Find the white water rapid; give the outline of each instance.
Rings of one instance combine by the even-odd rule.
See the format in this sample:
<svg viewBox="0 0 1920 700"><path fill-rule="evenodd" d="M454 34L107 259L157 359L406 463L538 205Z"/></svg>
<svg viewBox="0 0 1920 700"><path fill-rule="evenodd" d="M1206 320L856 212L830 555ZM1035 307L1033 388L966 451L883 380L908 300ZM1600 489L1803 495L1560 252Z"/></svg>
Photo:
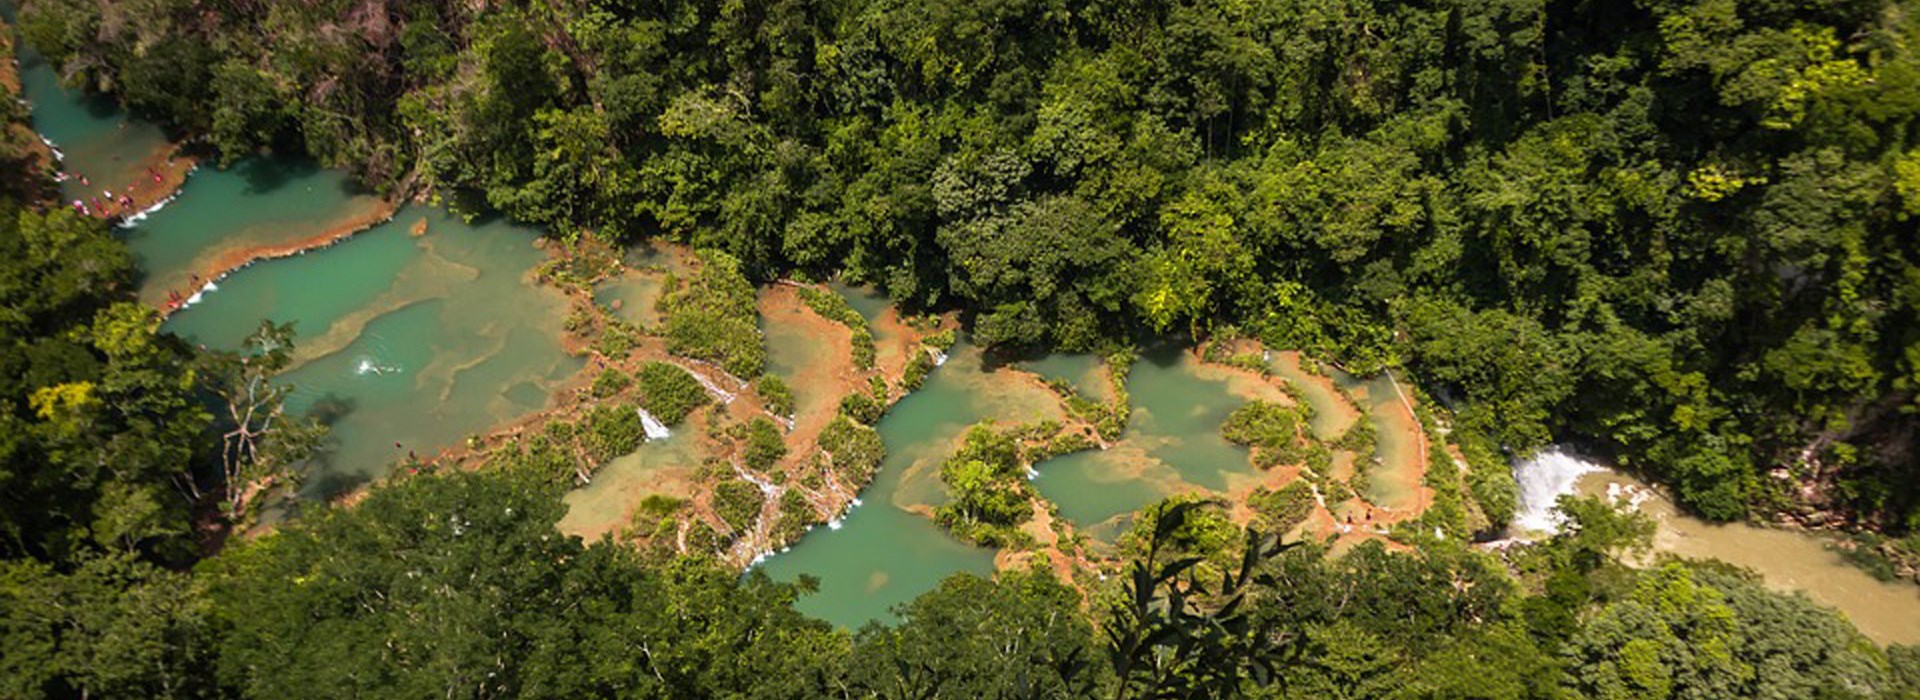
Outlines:
<svg viewBox="0 0 1920 700"><path fill-rule="evenodd" d="M671 434L669 428L662 423L654 416L644 409L636 408L636 411L642 422L646 440L651 441L666 439Z"/></svg>
<svg viewBox="0 0 1920 700"><path fill-rule="evenodd" d="M1601 466L1574 456L1556 446L1538 453L1531 458L1515 465L1513 470L1518 486L1519 505L1512 526L1521 533L1556 533L1564 517L1553 509L1559 496L1574 493L1577 482L1585 474L1605 470Z"/></svg>

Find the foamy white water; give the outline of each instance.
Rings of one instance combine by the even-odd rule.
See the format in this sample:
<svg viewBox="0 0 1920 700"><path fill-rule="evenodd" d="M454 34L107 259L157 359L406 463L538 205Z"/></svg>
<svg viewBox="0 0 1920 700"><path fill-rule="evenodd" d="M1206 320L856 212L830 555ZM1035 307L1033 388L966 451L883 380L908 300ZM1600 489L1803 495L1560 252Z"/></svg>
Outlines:
<svg viewBox="0 0 1920 700"><path fill-rule="evenodd" d="M744 480L758 487L769 498L776 497L782 493L782 489L777 485L759 477L753 473L745 469L735 461L732 466L738 475Z"/></svg>
<svg viewBox="0 0 1920 700"><path fill-rule="evenodd" d="M1560 448L1555 447L1539 452L1532 458L1513 465L1513 471L1518 487L1518 507L1512 526L1518 532L1556 533L1565 518L1554 509L1559 496L1573 493L1580 477L1593 472L1604 471L1604 467L1568 454Z"/></svg>
<svg viewBox="0 0 1920 700"><path fill-rule="evenodd" d="M172 203L179 195L179 189L165 197L146 208L130 216L126 217L116 226L121 229L131 229L145 220L152 214Z"/></svg>
<svg viewBox="0 0 1920 700"><path fill-rule="evenodd" d="M735 394L724 389L703 374L686 367L681 367L694 377L708 392L714 396L723 404L730 404L735 398Z"/></svg>
<svg viewBox="0 0 1920 700"><path fill-rule="evenodd" d="M827 523L830 530L840 530L842 527L846 518L850 516L854 509L862 504L861 499L855 497L847 506L840 515Z"/></svg>
<svg viewBox="0 0 1920 700"><path fill-rule="evenodd" d="M669 428L662 423L654 416L644 409L636 407L636 411L642 422L646 440L652 441L665 439L671 435Z"/></svg>
<svg viewBox="0 0 1920 700"><path fill-rule="evenodd" d="M361 358L355 368L356 375L383 375L399 371L397 367L386 366L379 364L370 358Z"/></svg>
<svg viewBox="0 0 1920 700"><path fill-rule="evenodd" d="M199 290L186 299L181 307L191 306L198 303L203 300L205 294L218 290L218 286L215 282L209 281Z"/></svg>

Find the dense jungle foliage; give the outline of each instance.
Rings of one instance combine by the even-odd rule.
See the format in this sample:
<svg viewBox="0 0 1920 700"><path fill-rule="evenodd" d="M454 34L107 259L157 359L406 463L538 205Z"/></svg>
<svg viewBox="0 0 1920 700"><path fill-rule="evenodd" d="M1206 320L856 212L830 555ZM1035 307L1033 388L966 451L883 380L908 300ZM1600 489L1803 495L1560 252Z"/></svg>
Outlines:
<svg viewBox="0 0 1920 700"><path fill-rule="evenodd" d="M554 476L535 461L476 474L411 477L378 489L357 506L316 513L198 562L187 492L217 441L182 363L208 361L153 330L149 313L126 301L124 252L98 221L11 205L0 237L17 255L0 256L15 384L9 391L5 553L0 562L0 693L8 698L668 697L854 698L1185 697L1328 698L1920 698L1920 650L1875 647L1835 613L1714 564L1676 563L1641 571L1621 566L1611 554L1646 538L1649 525L1591 502L1568 501L1574 525L1551 542L1498 555L1435 539L1406 554L1367 544L1335 558L1311 543L1277 551L1248 543L1201 501L1163 504L1125 539L1138 562L1130 576L1092 590L1090 603L1043 571L1011 572L992 581L958 575L900 610L900 623L845 632L799 614L791 603L806 590L707 562L563 536L553 528L563 508ZM879 444L872 430L841 418L840 430ZM835 462L847 459L861 440L835 438ZM983 434L977 454L1005 452Z"/></svg>
<svg viewBox="0 0 1920 700"><path fill-rule="evenodd" d="M587 544L553 530L564 508L545 474L512 470L416 477L377 490L361 505L318 514L205 560L189 576L115 552L83 559L69 574L30 559L0 565L0 693L10 697L339 698L343 697L564 698L1228 698L1920 698L1920 654L1910 647L1876 648L1834 612L1715 565L1678 563L1646 569L1623 568L1608 553L1646 538L1649 524L1592 502L1569 501L1576 525L1548 543L1500 556L1437 540L1415 553L1390 553L1374 542L1332 559L1317 545L1251 548L1220 516L1175 503L1133 533L1141 558L1129 577L1095 591L1090 607L1044 570L1008 572L991 581L960 574L902 608L898 624L844 631L796 612L791 603L807 588L731 572L701 558L659 559L608 541Z"/></svg>
<svg viewBox="0 0 1920 700"><path fill-rule="evenodd" d="M76 84L108 92L234 158L262 149L303 150L385 188L428 188L565 232L586 230L624 240L661 235L725 251L760 279L800 268L878 284L907 305L970 309L976 337L990 344L1089 348L1145 332L1241 332L1338 359L1356 371L1405 365L1458 406L1463 425L1522 453L1551 439L1581 440L1674 485L1688 506L1717 519L1791 508L1842 512L1899 532L1920 524L1913 455L1920 361L1920 292L1914 214L1920 213L1920 20L1909 3L1886 0L1374 1L1143 2L1138 0L838 1L459 3L430 0L275 2L28 0L21 11L22 32ZM736 374L753 374L752 358L714 348Z"/></svg>
<svg viewBox="0 0 1920 700"><path fill-rule="evenodd" d="M1713 517L1808 507L1899 532L1920 524L1912 453L1920 354L1914 213L1920 213L1920 61L1911 2L1743 0L1604 2L1281 0L1220 4L1025 0L462 3L404 0L266 2L29 0L20 29L75 84L103 91L233 159L262 148L305 151L391 190L427 189L556 229L630 240L660 234L721 251L750 275L841 272L915 307L969 309L976 337L991 344L1093 348L1150 334L1244 334L1340 360L1355 371L1404 366L1459 409L1457 430L1520 452L1552 438L1586 440L1673 484L1689 506ZM1400 554L1367 544L1341 555L1242 538L1202 501L1161 504L1127 540L1134 568L1083 598L1042 571L954 578L900 610L900 623L842 632L794 610L801 587L554 531L562 508L550 468L403 478L352 507L318 512L211 556L237 479L280 479L292 446L223 471L222 391L250 378L234 357L203 354L166 335L132 298L133 260L100 222L44 208L30 138L0 140L0 147L0 697L871 697L1920 698L1920 650L1875 647L1833 612L1718 565L1680 562L1633 570L1615 559L1649 529L1592 501L1567 501L1573 526L1545 544L1492 553L1437 539ZM849 482L870 476L884 448L858 395L822 440ZM689 321L681 339L746 378L760 373L758 349L714 343ZM732 289L675 307L690 318L735 320ZM1263 495L1262 516L1277 524L1297 517L1299 492ZM687 393L681 375L641 375L648 401ZM609 413L605 439L631 439L635 427Z"/></svg>

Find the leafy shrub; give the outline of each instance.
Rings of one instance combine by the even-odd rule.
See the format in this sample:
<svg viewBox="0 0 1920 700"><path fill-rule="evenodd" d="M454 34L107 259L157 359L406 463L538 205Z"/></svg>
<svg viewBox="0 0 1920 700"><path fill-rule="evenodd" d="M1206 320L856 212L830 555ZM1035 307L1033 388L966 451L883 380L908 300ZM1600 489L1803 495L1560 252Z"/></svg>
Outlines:
<svg viewBox="0 0 1920 700"><path fill-rule="evenodd" d="M1250 371L1265 376L1271 374L1271 369L1262 353L1257 352L1233 353L1231 343L1219 335L1222 331L1216 329L1216 337L1223 338L1208 343L1201 352L1204 361Z"/></svg>
<svg viewBox="0 0 1920 700"><path fill-rule="evenodd" d="M865 328L857 328L852 335L852 356L856 368L863 370L870 370L875 366L876 358L876 349L873 335Z"/></svg>
<svg viewBox="0 0 1920 700"><path fill-rule="evenodd" d="M625 404L595 406L588 414L585 421L584 445L588 453L597 463L633 452L644 440L644 427L633 406Z"/></svg>
<svg viewBox="0 0 1920 700"><path fill-rule="evenodd" d="M1266 377L1271 373L1272 369L1262 354L1249 352L1235 355L1226 359L1222 364L1256 373Z"/></svg>
<svg viewBox="0 0 1920 700"><path fill-rule="evenodd" d="M960 449L941 465L940 475L951 499L936 509L936 520L960 538L987 546L1005 545L1018 540L1016 526L1032 517L1032 509L1019 445L1010 432L1000 432L985 424L978 424L969 429Z"/></svg>
<svg viewBox="0 0 1920 700"><path fill-rule="evenodd" d="M1168 498L1142 509L1127 532L1122 534L1119 542L1121 551L1132 557L1144 559L1148 545L1163 516L1176 507L1187 509L1185 515L1163 543L1162 555L1199 557L1205 561L1197 567L1197 580L1218 579L1217 571L1236 555L1243 531L1230 521L1218 501L1198 495L1188 494Z"/></svg>
<svg viewBox="0 0 1920 700"><path fill-rule="evenodd" d="M764 500L759 487L738 478L730 478L715 485L712 494L712 506L714 511L729 527L735 535L749 531L758 516Z"/></svg>
<svg viewBox="0 0 1920 700"><path fill-rule="evenodd" d="M759 376L764 369L765 351L761 343L754 288L742 273L738 261L722 251L703 251L700 255L702 263L699 273L683 285L670 277L670 290L662 296L660 304L665 318L665 333L669 351L678 355L714 362L736 376L749 379Z"/></svg>
<svg viewBox="0 0 1920 700"><path fill-rule="evenodd" d="M799 490L789 489L782 495L780 503L780 514L774 525L770 534L774 542L781 543L791 542L798 539L808 527L822 522L811 504Z"/></svg>
<svg viewBox="0 0 1920 700"><path fill-rule="evenodd" d="M710 398L698 380L683 368L669 363L656 361L647 363L640 368L637 374L642 395L642 404L648 412L667 425L676 425L695 409L709 402Z"/></svg>
<svg viewBox="0 0 1920 700"><path fill-rule="evenodd" d="M1305 449L1301 460L1303 467L1319 474L1329 474L1332 464L1332 451L1322 443L1315 442L1308 445Z"/></svg>
<svg viewBox="0 0 1920 700"><path fill-rule="evenodd" d="M653 493L644 498L635 508L622 534L624 538L638 545L641 551L653 556L671 555L677 546L678 532L682 521L680 515L687 504L686 500Z"/></svg>
<svg viewBox="0 0 1920 700"><path fill-rule="evenodd" d="M922 341L924 344L944 352L949 351L956 342L956 335L953 329L944 329L925 336Z"/></svg>
<svg viewBox="0 0 1920 700"><path fill-rule="evenodd" d="M872 425L883 415L885 407L868 394L862 393L853 393L842 398L839 405L839 413L863 424Z"/></svg>
<svg viewBox="0 0 1920 700"><path fill-rule="evenodd" d="M922 351L913 353L911 358L904 369L900 387L905 391L917 390L923 384L926 377L935 367L933 359L929 353Z"/></svg>
<svg viewBox="0 0 1920 700"><path fill-rule="evenodd" d="M1355 494L1364 499L1372 490L1372 472L1377 466L1374 460L1370 459L1356 460L1354 465L1355 469L1354 475L1348 480L1347 484Z"/></svg>
<svg viewBox="0 0 1920 700"><path fill-rule="evenodd" d="M779 375L767 374L760 377L755 383L755 391L759 395L766 410L780 416L793 416L795 409L795 400L789 385Z"/></svg>
<svg viewBox="0 0 1920 700"><path fill-rule="evenodd" d="M1271 533L1286 533L1309 517L1317 505L1311 487L1304 481L1296 480L1276 491L1263 487L1256 489L1249 499L1249 504L1260 517L1263 529Z"/></svg>
<svg viewBox="0 0 1920 700"><path fill-rule="evenodd" d="M1273 402L1256 400L1247 403L1234 411L1221 428L1222 435L1229 441L1253 448L1255 463L1263 468L1270 468L1279 464L1301 460L1304 454L1299 445L1303 438L1304 421L1296 409Z"/></svg>
<svg viewBox="0 0 1920 700"><path fill-rule="evenodd" d="M1346 482L1329 478L1325 481L1322 493L1328 503L1341 503L1357 498L1355 487Z"/></svg>
<svg viewBox="0 0 1920 700"><path fill-rule="evenodd" d="M1053 457L1090 449L1094 447L1095 443L1083 433L1076 430L1072 431L1062 432L1052 438L1045 446L1046 457Z"/></svg>
<svg viewBox="0 0 1920 700"><path fill-rule="evenodd" d="M572 436L570 432L563 441L557 441L544 434L516 443L505 449L497 451L488 458L486 468L521 472L531 474L543 481L553 484L572 484L577 478L579 470L574 458L564 447L571 443Z"/></svg>
<svg viewBox="0 0 1920 700"><path fill-rule="evenodd" d="M687 552L694 553L712 554L718 552L728 541L720 536L707 521L700 519L693 519L689 525L685 537Z"/></svg>
<svg viewBox="0 0 1920 700"><path fill-rule="evenodd" d="M593 317L592 313L586 309L576 307L569 312L563 321L563 330L570 334L580 334L589 327Z"/></svg>
<svg viewBox="0 0 1920 700"><path fill-rule="evenodd" d="M843 296L829 289L813 287L803 287L798 290L803 303L820 316L835 321L855 330L863 330L867 328L867 321Z"/></svg>
<svg viewBox="0 0 1920 700"><path fill-rule="evenodd" d="M1351 425L1347 431L1336 441L1336 446L1355 453L1360 463L1370 462L1373 457L1377 440L1376 427L1370 418L1363 415Z"/></svg>
<svg viewBox="0 0 1920 700"><path fill-rule="evenodd" d="M1250 401L1234 411L1220 429L1224 438L1232 442L1248 447L1281 448L1291 445L1297 438L1300 426L1293 411L1289 407L1270 401L1257 400Z"/></svg>
<svg viewBox="0 0 1920 700"><path fill-rule="evenodd" d="M1427 441L1427 468L1423 475L1423 484L1431 489L1432 497L1429 507L1418 519L1424 531L1430 532L1435 528L1459 537L1465 537L1475 531L1484 530L1490 523L1476 522L1469 510L1460 468L1446 448L1444 440L1432 439ZM1422 430L1427 435L1437 435L1434 421L1423 405L1415 410Z"/></svg>
<svg viewBox="0 0 1920 700"><path fill-rule="evenodd" d="M771 420L764 417L756 417L746 424L746 445L744 453L744 460L748 466L756 470L765 471L771 467L788 452L781 431Z"/></svg>
<svg viewBox="0 0 1920 700"><path fill-rule="evenodd" d="M591 388L592 395L597 398L605 398L623 391L632 384L632 378L616 369L607 367L594 381Z"/></svg>
<svg viewBox="0 0 1920 700"><path fill-rule="evenodd" d="M641 334L629 324L615 320L608 323L594 345L595 352L610 359L617 360L625 358L637 342Z"/></svg>
<svg viewBox="0 0 1920 700"><path fill-rule="evenodd" d="M1497 526L1511 522L1518 507L1518 487L1511 470L1491 442L1477 433L1456 427L1450 437L1459 448L1469 467L1467 478L1468 492L1492 525Z"/></svg>
<svg viewBox="0 0 1920 700"><path fill-rule="evenodd" d="M877 431L841 415L834 418L821 433L818 439L819 446L831 456L833 465L844 483L857 485L865 483L878 469L885 457L885 446Z"/></svg>

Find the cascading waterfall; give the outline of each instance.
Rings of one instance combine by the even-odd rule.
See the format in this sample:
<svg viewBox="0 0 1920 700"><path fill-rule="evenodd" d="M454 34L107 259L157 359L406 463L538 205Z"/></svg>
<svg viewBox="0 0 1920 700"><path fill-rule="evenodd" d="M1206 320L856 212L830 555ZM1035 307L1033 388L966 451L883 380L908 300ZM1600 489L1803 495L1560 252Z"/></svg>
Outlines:
<svg viewBox="0 0 1920 700"><path fill-rule="evenodd" d="M205 294L215 291L219 289L218 285L213 281L207 281L200 289L196 291L181 304L182 308L200 303L203 299Z"/></svg>
<svg viewBox="0 0 1920 700"><path fill-rule="evenodd" d="M661 422L654 416L643 408L635 408L636 412L641 420L647 442L667 439L671 434L669 428Z"/></svg>
<svg viewBox="0 0 1920 700"><path fill-rule="evenodd" d="M782 487L764 479L744 468L737 462L733 462L731 466L739 477L759 488L766 499L771 500L778 499L784 491ZM757 551L747 567L759 566L777 552L771 550ZM755 524L754 531L756 535L763 532L764 517L764 511ZM748 543L749 538L742 538L743 546L757 546ZM782 553L790 548L781 548Z"/></svg>
<svg viewBox="0 0 1920 700"><path fill-rule="evenodd" d="M694 377L709 393L713 395L723 404L730 404L735 398L735 394L722 388L705 375L690 368L681 367Z"/></svg>
<svg viewBox="0 0 1920 700"><path fill-rule="evenodd" d="M776 497L782 493L781 487L745 469L737 462L732 464L733 468L742 479L758 487L764 495L770 498Z"/></svg>
<svg viewBox="0 0 1920 700"><path fill-rule="evenodd" d="M862 504L862 500L857 497L850 501L846 507L839 516L829 521L827 525L830 530L839 530L843 527L845 519L850 516L853 510Z"/></svg>
<svg viewBox="0 0 1920 700"><path fill-rule="evenodd" d="M1554 509L1559 496L1573 493L1579 479L1589 473L1605 471L1604 467L1574 456L1557 447L1541 451L1531 458L1514 465L1513 471L1518 487L1519 505L1512 525L1516 531L1550 533L1557 532L1564 517Z"/></svg>

